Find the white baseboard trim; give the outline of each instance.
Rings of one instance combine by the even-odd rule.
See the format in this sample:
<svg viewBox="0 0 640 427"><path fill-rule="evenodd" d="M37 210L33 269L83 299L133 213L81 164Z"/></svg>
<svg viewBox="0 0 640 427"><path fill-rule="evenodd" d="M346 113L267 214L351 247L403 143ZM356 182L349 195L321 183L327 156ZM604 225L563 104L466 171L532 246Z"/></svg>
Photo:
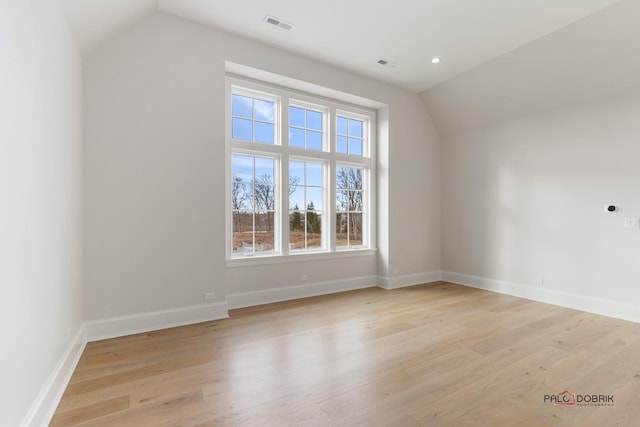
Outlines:
<svg viewBox="0 0 640 427"><path fill-rule="evenodd" d="M377 286L378 282L377 276L364 276L349 279L321 282L255 291L231 294L227 294L227 298L229 309L234 309L291 300L322 295L353 290L373 287Z"/></svg>
<svg viewBox="0 0 640 427"><path fill-rule="evenodd" d="M85 322L86 338L88 342L152 331L208 321L228 318L227 302L219 302L217 303L199 305L181 308L157 311Z"/></svg>
<svg viewBox="0 0 640 427"><path fill-rule="evenodd" d="M426 272L414 274L391 277L379 276L378 285L380 287L388 290L401 288L421 284L434 282L442 280L442 275L440 271L435 271L431 272Z"/></svg>
<svg viewBox="0 0 640 427"><path fill-rule="evenodd" d="M83 324L71 341L50 375L21 423L22 427L48 426L52 418L85 347L86 344L84 326Z"/></svg>
<svg viewBox="0 0 640 427"><path fill-rule="evenodd" d="M617 301L600 299L569 293L504 281L446 271L442 271L442 280L449 282L513 296L587 312L633 322L640 323L640 306L625 303Z"/></svg>

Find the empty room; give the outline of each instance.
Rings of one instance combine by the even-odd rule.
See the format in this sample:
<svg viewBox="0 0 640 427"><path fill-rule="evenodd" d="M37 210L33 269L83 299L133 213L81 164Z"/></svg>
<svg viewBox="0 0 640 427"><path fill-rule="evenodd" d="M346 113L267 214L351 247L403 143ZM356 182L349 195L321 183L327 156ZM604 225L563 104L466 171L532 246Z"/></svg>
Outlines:
<svg viewBox="0 0 640 427"><path fill-rule="evenodd" d="M4 2L0 22L0 260L2 334L0 426L637 426L640 415L640 68L639 0L431 0L303 2L288 0L33 0Z"/></svg>

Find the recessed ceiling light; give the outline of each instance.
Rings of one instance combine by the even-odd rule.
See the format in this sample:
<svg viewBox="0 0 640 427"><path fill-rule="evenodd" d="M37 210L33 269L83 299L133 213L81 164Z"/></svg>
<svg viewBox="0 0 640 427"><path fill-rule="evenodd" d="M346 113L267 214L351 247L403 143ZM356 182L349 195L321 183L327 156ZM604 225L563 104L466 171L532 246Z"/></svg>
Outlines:
<svg viewBox="0 0 640 427"><path fill-rule="evenodd" d="M436 64L440 62L440 58L439 57L436 57L432 58L431 62L434 64Z"/></svg>
<svg viewBox="0 0 640 427"><path fill-rule="evenodd" d="M379 64L386 67L393 68L397 67L398 64L388 59L381 58L376 62Z"/></svg>
<svg viewBox="0 0 640 427"><path fill-rule="evenodd" d="M264 22L278 27L287 30L291 30L294 26L294 25L281 20L272 16L267 15L264 19Z"/></svg>

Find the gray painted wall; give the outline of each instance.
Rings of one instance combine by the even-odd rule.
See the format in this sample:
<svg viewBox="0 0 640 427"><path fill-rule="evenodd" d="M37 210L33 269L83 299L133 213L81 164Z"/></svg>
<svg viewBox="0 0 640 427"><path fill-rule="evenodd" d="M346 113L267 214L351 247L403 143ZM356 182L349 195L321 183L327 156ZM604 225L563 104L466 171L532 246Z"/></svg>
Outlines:
<svg viewBox="0 0 640 427"><path fill-rule="evenodd" d="M81 62L58 2L47 0L35 0L26 2L7 2L0 17L0 80L2 84L0 108L0 281L2 292L0 307L0 330L3 341L0 357L0 377L2 381L0 400L0 425L19 426L26 415L35 416L32 407L43 387L51 378L68 347L73 345L82 323L82 209ZM43 419L33 419L38 425Z"/></svg>
<svg viewBox="0 0 640 427"><path fill-rule="evenodd" d="M94 52L86 59L84 76L85 124L85 213L86 217L85 316L89 320L202 304L203 291L214 291L219 300L232 293L248 293L300 285L300 275L308 275L308 284L333 282L366 277L422 274L440 269L440 143L419 96L357 75L158 12ZM388 129L378 156L378 254L364 257L229 268L225 266L225 157L225 60L376 101L389 107L380 111L380 129Z"/></svg>

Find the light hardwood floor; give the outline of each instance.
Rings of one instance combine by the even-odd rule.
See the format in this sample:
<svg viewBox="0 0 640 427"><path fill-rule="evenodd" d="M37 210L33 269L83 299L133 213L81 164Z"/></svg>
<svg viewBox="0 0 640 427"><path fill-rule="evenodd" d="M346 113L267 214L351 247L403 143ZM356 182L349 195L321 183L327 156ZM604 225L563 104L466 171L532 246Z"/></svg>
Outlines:
<svg viewBox="0 0 640 427"><path fill-rule="evenodd" d="M142 426L510 426L640 426L640 325L447 283L441 282L390 291L375 288L232 311L229 319L88 343L52 421L51 426L91 425ZM583 395L614 395L613 406L554 406L543 398L566 390Z"/></svg>

